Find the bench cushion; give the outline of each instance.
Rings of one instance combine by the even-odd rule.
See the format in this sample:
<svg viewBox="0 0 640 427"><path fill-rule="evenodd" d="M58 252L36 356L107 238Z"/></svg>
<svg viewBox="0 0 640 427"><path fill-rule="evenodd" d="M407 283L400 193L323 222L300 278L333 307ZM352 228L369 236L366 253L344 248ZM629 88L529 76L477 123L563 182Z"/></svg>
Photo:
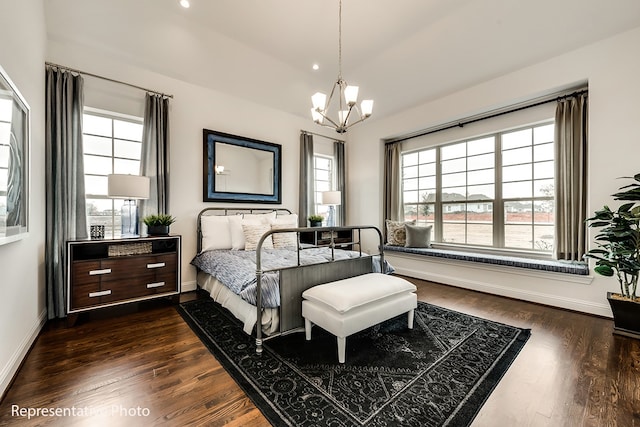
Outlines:
<svg viewBox="0 0 640 427"><path fill-rule="evenodd" d="M312 301L323 303L340 313L344 313L354 308L401 293L416 292L416 286L406 280L399 277L387 275L379 273L370 273L363 275L357 276L313 287L307 290L302 294L303 298Z"/></svg>

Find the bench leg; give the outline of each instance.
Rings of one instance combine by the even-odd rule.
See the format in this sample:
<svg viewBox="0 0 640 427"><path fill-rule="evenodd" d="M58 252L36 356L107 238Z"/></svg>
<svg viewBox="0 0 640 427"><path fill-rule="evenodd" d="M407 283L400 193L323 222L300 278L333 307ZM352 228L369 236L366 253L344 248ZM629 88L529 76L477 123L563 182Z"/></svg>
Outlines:
<svg viewBox="0 0 640 427"><path fill-rule="evenodd" d="M340 363L345 363L345 359L346 341L346 337L337 337L338 355L339 364Z"/></svg>
<svg viewBox="0 0 640 427"><path fill-rule="evenodd" d="M309 319L305 318L305 337L307 341L311 340L311 333L312 323Z"/></svg>
<svg viewBox="0 0 640 427"><path fill-rule="evenodd" d="M414 310L410 310L408 313L408 327L409 329L413 329L414 321Z"/></svg>

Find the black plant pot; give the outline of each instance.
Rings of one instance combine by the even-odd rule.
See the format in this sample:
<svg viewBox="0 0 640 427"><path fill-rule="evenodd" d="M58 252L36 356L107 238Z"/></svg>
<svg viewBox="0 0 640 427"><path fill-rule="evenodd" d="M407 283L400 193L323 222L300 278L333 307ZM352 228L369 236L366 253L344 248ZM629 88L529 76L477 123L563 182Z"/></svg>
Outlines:
<svg viewBox="0 0 640 427"><path fill-rule="evenodd" d="M159 235L164 236L169 234L169 226L163 225L156 225L152 226L147 226L147 231L148 235Z"/></svg>
<svg viewBox="0 0 640 427"><path fill-rule="evenodd" d="M321 227L322 223L321 221L310 221L310 226L313 227Z"/></svg>
<svg viewBox="0 0 640 427"><path fill-rule="evenodd" d="M640 339L640 303L628 300L613 298L613 293L609 292L607 294L607 298L613 313L614 319L614 333L638 339Z"/></svg>

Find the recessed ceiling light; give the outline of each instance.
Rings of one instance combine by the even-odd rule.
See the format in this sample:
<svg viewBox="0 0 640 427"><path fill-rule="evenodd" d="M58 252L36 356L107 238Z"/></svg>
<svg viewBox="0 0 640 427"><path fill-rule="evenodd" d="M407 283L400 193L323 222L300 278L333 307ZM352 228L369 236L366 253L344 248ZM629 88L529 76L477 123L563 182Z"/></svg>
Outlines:
<svg viewBox="0 0 640 427"><path fill-rule="evenodd" d="M317 70L319 69L319 65L317 64L313 64L312 68L313 70Z"/></svg>
<svg viewBox="0 0 640 427"><path fill-rule="evenodd" d="M185 8L189 8L190 6L190 4L188 0L180 0L179 2L182 7Z"/></svg>

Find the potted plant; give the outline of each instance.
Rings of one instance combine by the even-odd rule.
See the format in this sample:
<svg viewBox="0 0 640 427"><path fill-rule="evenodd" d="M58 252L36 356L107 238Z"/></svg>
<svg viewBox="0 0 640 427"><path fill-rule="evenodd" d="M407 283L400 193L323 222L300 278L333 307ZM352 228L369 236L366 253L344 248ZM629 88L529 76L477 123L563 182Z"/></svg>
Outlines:
<svg viewBox="0 0 640 427"><path fill-rule="evenodd" d="M175 222L175 218L170 215L166 214L153 214L143 218L143 222L147 225L147 233L150 235L168 235L169 231L170 225Z"/></svg>
<svg viewBox="0 0 640 427"><path fill-rule="evenodd" d="M589 227L601 227L595 238L596 248L592 249L585 254L586 258L596 259L595 272L601 275L609 277L616 277L620 285L620 294L608 292L607 297L614 316L614 333L633 337L640 338L640 300L637 296L637 286L640 273L640 205L636 205L636 201L640 201L640 174L636 174L633 178L635 182L619 189L624 190L613 195L615 200L631 201L622 205L616 210L612 210L606 205L600 210L596 211L593 217L587 219Z"/></svg>
<svg viewBox="0 0 640 427"><path fill-rule="evenodd" d="M322 215L317 215L316 214L308 216L308 219L311 227L320 227L324 218Z"/></svg>

